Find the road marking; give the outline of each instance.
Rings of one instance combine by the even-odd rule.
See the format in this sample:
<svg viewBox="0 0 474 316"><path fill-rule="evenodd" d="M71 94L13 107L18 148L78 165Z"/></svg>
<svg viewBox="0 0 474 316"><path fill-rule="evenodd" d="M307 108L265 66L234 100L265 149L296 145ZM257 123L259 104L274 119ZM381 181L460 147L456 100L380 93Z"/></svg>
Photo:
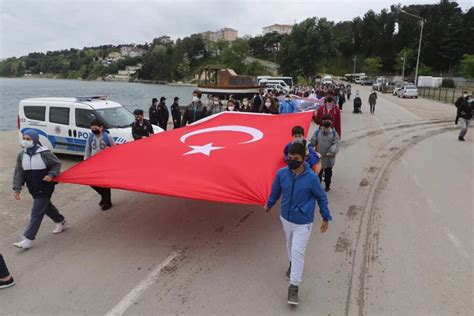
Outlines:
<svg viewBox="0 0 474 316"><path fill-rule="evenodd" d="M123 314L129 307L135 303L140 296L158 280L158 277L162 269L167 266L170 262L178 256L180 252L177 250L175 250L149 274L133 289L121 299L119 303L106 313L106 316L119 316Z"/></svg>
<svg viewBox="0 0 474 316"><path fill-rule="evenodd" d="M465 258L469 260L469 255L467 251L466 251L457 237L452 234L449 230L450 229L445 228L445 232L448 237L454 246L458 253L460 255Z"/></svg>

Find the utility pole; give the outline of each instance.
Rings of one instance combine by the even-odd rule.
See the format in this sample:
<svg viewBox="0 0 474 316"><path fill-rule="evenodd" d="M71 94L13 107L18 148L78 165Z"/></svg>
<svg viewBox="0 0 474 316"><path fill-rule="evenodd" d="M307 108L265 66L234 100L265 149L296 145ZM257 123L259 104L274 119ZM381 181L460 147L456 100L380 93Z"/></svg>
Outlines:
<svg viewBox="0 0 474 316"><path fill-rule="evenodd" d="M418 74L420 55L421 51L421 47L423 31L424 24L425 20L421 17L405 11L406 10L401 10L401 12L416 18L419 19L421 24L419 41L418 50L416 67L415 74L415 85L418 86Z"/></svg>
<svg viewBox="0 0 474 316"><path fill-rule="evenodd" d="M356 55L353 59L354 63L353 72L354 75L356 71L356 67L357 57Z"/></svg>
<svg viewBox="0 0 474 316"><path fill-rule="evenodd" d="M402 81L404 81L405 66L406 60L406 51L404 51L404 56L402 58L403 62L402 73Z"/></svg>

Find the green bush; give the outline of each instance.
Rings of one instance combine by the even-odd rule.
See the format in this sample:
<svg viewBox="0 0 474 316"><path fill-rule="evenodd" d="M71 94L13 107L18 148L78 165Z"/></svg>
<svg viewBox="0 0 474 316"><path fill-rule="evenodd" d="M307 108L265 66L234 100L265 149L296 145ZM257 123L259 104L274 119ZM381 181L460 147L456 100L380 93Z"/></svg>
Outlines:
<svg viewBox="0 0 474 316"><path fill-rule="evenodd" d="M442 82L442 87L447 88L456 88L456 87L455 83L453 79L443 79Z"/></svg>

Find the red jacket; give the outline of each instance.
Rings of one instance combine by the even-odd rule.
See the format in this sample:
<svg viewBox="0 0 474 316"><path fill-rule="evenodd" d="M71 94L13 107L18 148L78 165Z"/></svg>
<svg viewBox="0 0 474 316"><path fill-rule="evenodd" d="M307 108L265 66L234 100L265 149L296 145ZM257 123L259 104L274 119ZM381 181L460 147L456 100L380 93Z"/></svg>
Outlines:
<svg viewBox="0 0 474 316"><path fill-rule="evenodd" d="M322 118L325 114L329 114L332 116L333 120L333 126L338 134L339 138L343 137L342 136L341 123L340 109L335 103L333 109L329 110L327 107L327 104L324 105L317 110L316 115L314 118L314 120L317 125L321 125Z"/></svg>

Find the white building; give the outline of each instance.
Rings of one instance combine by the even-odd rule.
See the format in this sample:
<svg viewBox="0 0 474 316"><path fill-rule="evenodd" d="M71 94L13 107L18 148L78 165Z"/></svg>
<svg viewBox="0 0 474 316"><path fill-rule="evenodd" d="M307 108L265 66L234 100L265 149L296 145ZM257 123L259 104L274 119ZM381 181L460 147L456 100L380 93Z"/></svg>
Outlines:
<svg viewBox="0 0 474 316"><path fill-rule="evenodd" d="M135 46L123 46L122 45L120 54L125 57L129 57L133 58L136 57L140 57L146 53L146 50Z"/></svg>
<svg viewBox="0 0 474 316"><path fill-rule="evenodd" d="M293 26L294 25L280 24L275 24L261 28L264 35L268 33L276 32L280 34L290 34L292 30Z"/></svg>

